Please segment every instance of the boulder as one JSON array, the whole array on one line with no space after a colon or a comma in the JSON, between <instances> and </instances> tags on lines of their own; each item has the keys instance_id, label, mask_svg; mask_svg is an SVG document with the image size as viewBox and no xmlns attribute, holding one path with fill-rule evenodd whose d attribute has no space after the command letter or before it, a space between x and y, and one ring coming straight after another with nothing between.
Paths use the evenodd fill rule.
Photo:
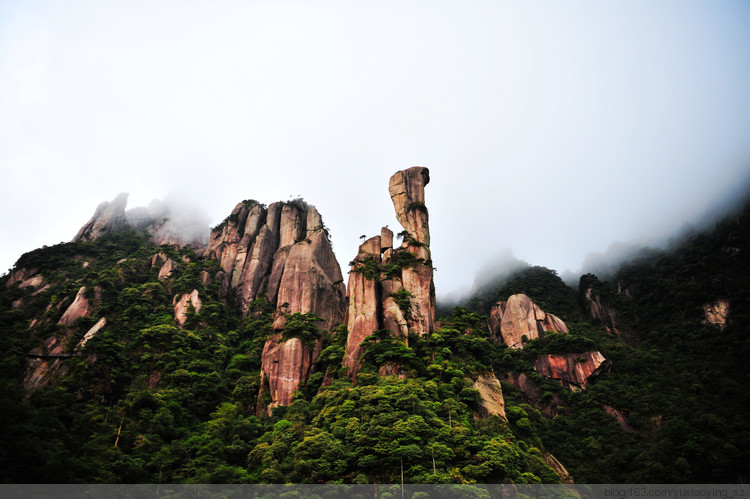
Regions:
<instances>
[{"instance_id":1,"label":"boulder","mask_svg":"<svg viewBox=\"0 0 750 499\"><path fill-rule=\"evenodd\" d=\"M525 294L517 294L509 297L507 301L498 301L491 310L489 320L490 330L496 341L503 340L508 347L518 349L523 348L524 338L530 340L542 337L545 331L551 331L563 333L569 333L568 328L562 320L552 314L548 314L542 310Z\"/></svg>"},{"instance_id":2,"label":"boulder","mask_svg":"<svg viewBox=\"0 0 750 499\"><path fill-rule=\"evenodd\" d=\"M492 415L498 415L506 420L505 405L500 382L493 373L479 375L473 384L473 388L477 390L481 396L481 400L479 404L481 417L487 418Z\"/></svg>"}]
</instances>

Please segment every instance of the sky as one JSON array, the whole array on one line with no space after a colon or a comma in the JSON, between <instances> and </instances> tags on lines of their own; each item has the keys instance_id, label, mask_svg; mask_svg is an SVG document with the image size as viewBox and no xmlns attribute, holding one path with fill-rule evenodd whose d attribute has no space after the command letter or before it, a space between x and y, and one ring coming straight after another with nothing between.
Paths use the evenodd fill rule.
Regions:
<instances>
[{"instance_id":1,"label":"sky","mask_svg":"<svg viewBox=\"0 0 750 499\"><path fill-rule=\"evenodd\" d=\"M381 226L399 227L388 192L388 178L396 171L418 165L430 168L431 181L426 189L438 296L470 287L477 272L507 255L561 272L577 272L590 252L604 252L615 242L657 243L700 217L748 178L750 163L750 3L742 0L515 1L196 1L136 0L127 2L0 0L0 270L9 269L23 252L71 239L102 201L130 192L129 208L147 205L153 198L180 197L217 225L244 198L267 203L301 197L318 208L331 232L334 249L345 273L363 235L377 235Z\"/></svg>"}]
</instances>

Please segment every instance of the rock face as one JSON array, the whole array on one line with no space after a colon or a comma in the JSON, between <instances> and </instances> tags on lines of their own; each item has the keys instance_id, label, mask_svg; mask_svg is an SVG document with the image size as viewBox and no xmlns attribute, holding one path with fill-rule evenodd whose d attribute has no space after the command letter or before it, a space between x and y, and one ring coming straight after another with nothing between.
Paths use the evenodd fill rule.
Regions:
<instances>
[{"instance_id":1,"label":"rock face","mask_svg":"<svg viewBox=\"0 0 750 499\"><path fill-rule=\"evenodd\" d=\"M229 217L212 231L206 253L220 262L221 270L215 277L221 281L221 295L237 303L246 315L254 299L264 296L276 306L275 330L280 331L285 325L287 316L296 313L311 313L323 318L322 328L330 330L332 326L344 322L346 315L346 294L341 271L328 238L328 233L317 210L298 199L289 203L277 202L266 207L254 201L244 201L236 205ZM261 374L261 380L267 383L271 402L268 409L289 404L293 393L307 378L312 361L312 351L296 337L281 343L275 334L264 346ZM258 399L260 412L264 386L262 382L261 395Z\"/></svg>"},{"instance_id":2,"label":"rock face","mask_svg":"<svg viewBox=\"0 0 750 499\"><path fill-rule=\"evenodd\" d=\"M580 278L579 287L579 299L589 316L600 321L607 331L617 336L629 345L633 345L637 343L637 335L620 324L620 319L615 308L611 303L613 294L608 299L606 294L603 294L604 285L594 274L586 274ZM627 287L623 286L622 282L618 281L617 286L617 295L621 295L621 297L632 298L631 294Z\"/></svg>"},{"instance_id":3,"label":"rock face","mask_svg":"<svg viewBox=\"0 0 750 499\"><path fill-rule=\"evenodd\" d=\"M349 305L347 312L348 337L343 365L349 368L350 376L355 376L359 370L359 360L363 354L362 341L378 329L388 329L392 335L407 341L410 333L422 335L431 333L435 322L436 306L432 264L429 245L428 213L424 203L424 187L429 181L429 170L422 167L414 167L395 173L389 181L389 190L399 222L404 227L403 242L399 248L393 248L393 232L384 226L379 235L366 240L359 248L357 255L351 263L348 290Z\"/></svg>"},{"instance_id":4,"label":"rock face","mask_svg":"<svg viewBox=\"0 0 750 499\"><path fill-rule=\"evenodd\" d=\"M93 216L79 231L73 239L73 241L92 241L108 233L120 230L128 225L125 213L125 208L127 204L128 193L121 193L111 202L102 202L97 208Z\"/></svg>"},{"instance_id":5,"label":"rock face","mask_svg":"<svg viewBox=\"0 0 750 499\"><path fill-rule=\"evenodd\" d=\"M194 289L190 294L184 294L178 298L178 296L174 297L173 302L174 316L180 327L183 327L187 318L187 314L191 306L192 306L195 312L199 312L202 306L198 290Z\"/></svg>"},{"instance_id":6,"label":"rock face","mask_svg":"<svg viewBox=\"0 0 750 499\"><path fill-rule=\"evenodd\" d=\"M473 384L473 388L479 391L481 397L480 406L480 416L487 418L492 415L497 415L505 419L506 417L504 399L502 392L501 384L494 374L491 373L487 375L480 375Z\"/></svg>"},{"instance_id":7,"label":"rock face","mask_svg":"<svg viewBox=\"0 0 750 499\"><path fill-rule=\"evenodd\" d=\"M300 383L306 380L311 366L311 357L309 348L298 338L292 338L279 344L274 340L270 340L265 344L262 356L261 381L261 393L258 399L258 412L262 411L263 390L267 383L272 402L268 405L267 410L269 414L274 407L287 405L291 403L294 392L298 389Z\"/></svg>"},{"instance_id":8,"label":"rock face","mask_svg":"<svg viewBox=\"0 0 750 499\"><path fill-rule=\"evenodd\" d=\"M517 294L509 297L507 301L501 301L494 305L490 312L489 325L491 333L497 342L501 338L509 347L518 349L523 348L524 338L530 340L542 337L545 331L551 331L563 333L569 333L568 329L564 322L554 315L545 313L525 294Z\"/></svg>"},{"instance_id":9,"label":"rock face","mask_svg":"<svg viewBox=\"0 0 750 499\"><path fill-rule=\"evenodd\" d=\"M28 352L28 362L23 381L24 388L27 392L33 390L60 378L66 374L66 368L62 360L75 354L65 354L72 333L71 328L78 319L88 316L99 300L101 291L98 287L94 289L95 302L93 308L86 297L87 287L81 287L72 303L67 307L58 322L63 327L63 336L51 336L44 343L44 348L37 347ZM89 338L95 334L98 329L96 329Z\"/></svg>"},{"instance_id":10,"label":"rock face","mask_svg":"<svg viewBox=\"0 0 750 499\"><path fill-rule=\"evenodd\" d=\"M704 304L703 307L705 318L704 323L712 325L721 330L725 329L730 309L730 301L725 299L719 299L715 301L716 302Z\"/></svg>"},{"instance_id":11,"label":"rock face","mask_svg":"<svg viewBox=\"0 0 750 499\"><path fill-rule=\"evenodd\" d=\"M546 355L534 361L534 369L543 376L558 380L565 386L572 390L584 388L593 377L608 370L612 364L599 352L572 353L556 355Z\"/></svg>"},{"instance_id":12,"label":"rock face","mask_svg":"<svg viewBox=\"0 0 750 499\"><path fill-rule=\"evenodd\" d=\"M229 217L212 231L205 255L218 259L223 270L217 277L223 280L223 291L237 302L246 315L250 304L263 293L271 303L276 303L278 314L312 313L324 318L326 328L344 321L346 308L345 288L340 268L328 239L328 234L316 209L300 201L288 203L274 203L266 207L254 201L244 201L236 206Z\"/></svg>"},{"instance_id":13,"label":"rock face","mask_svg":"<svg viewBox=\"0 0 750 499\"><path fill-rule=\"evenodd\" d=\"M72 241L93 241L109 233L129 228L136 230L145 230L152 238L156 244L172 244L180 246L190 245L200 250L207 244L209 231L207 217L194 213L186 213L184 208L168 205L157 200L151 202L148 208L138 207L126 211L128 193L121 193L111 202L104 202L99 205L91 219L80 229Z\"/></svg>"}]
</instances>

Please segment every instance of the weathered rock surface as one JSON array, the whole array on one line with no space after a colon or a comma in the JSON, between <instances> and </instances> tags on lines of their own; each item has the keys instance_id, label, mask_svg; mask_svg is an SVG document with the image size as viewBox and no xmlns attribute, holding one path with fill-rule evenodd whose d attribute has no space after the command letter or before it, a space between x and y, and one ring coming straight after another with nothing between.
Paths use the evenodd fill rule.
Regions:
<instances>
[{"instance_id":1,"label":"weathered rock surface","mask_svg":"<svg viewBox=\"0 0 750 499\"><path fill-rule=\"evenodd\" d=\"M600 321L607 331L617 336L629 345L634 345L637 341L637 335L632 331L622 326L617 312L611 302L612 296L608 299L602 294L604 285L597 277L592 274L588 274L580 277L579 288L579 298L589 316ZM617 295L624 297L631 298L631 294L627 287L624 287L622 281L617 281Z\"/></svg>"},{"instance_id":2,"label":"weathered rock surface","mask_svg":"<svg viewBox=\"0 0 750 499\"><path fill-rule=\"evenodd\" d=\"M187 293L180 296L174 296L173 303L174 316L180 327L183 327L187 318L187 314L192 306L195 312L198 313L202 307L202 303L200 299L198 290L194 289L191 293L187 294Z\"/></svg>"},{"instance_id":3,"label":"weathered rock surface","mask_svg":"<svg viewBox=\"0 0 750 499\"><path fill-rule=\"evenodd\" d=\"M608 370L611 364L599 351L550 355L545 355L534 361L534 369L543 376L558 380L567 388L574 390L585 387L593 377Z\"/></svg>"},{"instance_id":4,"label":"weathered rock surface","mask_svg":"<svg viewBox=\"0 0 750 499\"><path fill-rule=\"evenodd\" d=\"M422 167L412 167L396 173L389 179L389 192L395 208L397 219L404 229L418 242L429 246L430 240L428 222L428 215L425 205L424 188L430 182L429 169Z\"/></svg>"},{"instance_id":5,"label":"weathered rock surface","mask_svg":"<svg viewBox=\"0 0 750 499\"><path fill-rule=\"evenodd\" d=\"M622 429L627 432L633 432L634 430L629 424L628 420L622 412L617 409L613 407L608 405L604 405L603 408L606 413L611 416L615 418Z\"/></svg>"},{"instance_id":6,"label":"weathered rock surface","mask_svg":"<svg viewBox=\"0 0 750 499\"><path fill-rule=\"evenodd\" d=\"M506 418L504 398L502 392L501 384L493 373L478 376L473 384L473 388L477 390L481 396L481 400L479 405L480 409L480 416L487 418L492 415L497 415L503 418Z\"/></svg>"},{"instance_id":7,"label":"weathered rock surface","mask_svg":"<svg viewBox=\"0 0 750 499\"><path fill-rule=\"evenodd\" d=\"M86 343L96 335L106 324L106 318L102 317L95 325L90 328L81 340L76 347L77 351L85 347Z\"/></svg>"},{"instance_id":8,"label":"weathered rock surface","mask_svg":"<svg viewBox=\"0 0 750 499\"><path fill-rule=\"evenodd\" d=\"M63 334L59 336L50 336L44 343L44 347L37 347L28 352L28 363L24 374L23 383L24 388L27 392L56 381L65 375L67 371L63 359L75 355L65 353L72 334L71 328L77 320L90 315L93 309L101 299L101 288L94 287L94 304L90 304L86 295L88 289L84 286L79 289L74 300L65 310L58 322L63 328ZM91 336L97 333L94 331Z\"/></svg>"},{"instance_id":9,"label":"weathered rock surface","mask_svg":"<svg viewBox=\"0 0 750 499\"><path fill-rule=\"evenodd\" d=\"M372 267L368 270L364 263L369 261L379 266L381 260L380 256L381 244L380 236L374 236L360 245L358 253L354 260L355 264L349 274L347 323L348 333L343 366L348 367L350 376L354 377L359 371L359 360L363 353L362 343L364 339L380 328L380 288L374 274L370 274Z\"/></svg>"},{"instance_id":10,"label":"weathered rock surface","mask_svg":"<svg viewBox=\"0 0 750 499\"><path fill-rule=\"evenodd\" d=\"M127 204L128 193L121 193L111 202L102 202L97 208L93 216L79 231L73 239L73 241L93 241L104 235L121 229L128 226L125 208Z\"/></svg>"},{"instance_id":11,"label":"weathered rock surface","mask_svg":"<svg viewBox=\"0 0 750 499\"><path fill-rule=\"evenodd\" d=\"M158 278L159 280L163 280L169 277L174 270L177 266L175 262L171 259L167 259L167 260L161 267L159 271Z\"/></svg>"},{"instance_id":12,"label":"weathered rock surface","mask_svg":"<svg viewBox=\"0 0 750 499\"><path fill-rule=\"evenodd\" d=\"M357 255L351 264L348 289L349 305L347 313L348 337L343 365L350 368L350 376L355 376L358 371L358 362L363 352L361 342L378 329L388 329L397 337L407 341L410 333L422 335L432 333L435 323L436 305L432 263L430 257L428 216L424 201L424 187L429 181L429 171L422 167L413 167L393 174L389 182L389 190L399 222L405 230L404 242L399 248L393 249L393 232L386 227L382 228L379 235L366 240L359 248Z\"/></svg>"},{"instance_id":13,"label":"weathered rock surface","mask_svg":"<svg viewBox=\"0 0 750 499\"><path fill-rule=\"evenodd\" d=\"M714 326L720 330L723 330L726 326L730 310L730 301L726 299L719 299L712 303L703 304L703 309L705 317L704 323L706 323Z\"/></svg>"},{"instance_id":14,"label":"weathered rock surface","mask_svg":"<svg viewBox=\"0 0 750 499\"><path fill-rule=\"evenodd\" d=\"M266 207L254 201L245 201L237 205L230 216L211 233L206 255L218 259L224 274L216 276L223 281L223 292L235 299L245 314L252 302L263 293L271 302L276 304L279 315L298 313L312 313L325 318L325 329L344 321L346 310L345 289L340 267L335 257L320 215L315 208L300 201L288 203L274 203Z\"/></svg>"},{"instance_id":15,"label":"weathered rock surface","mask_svg":"<svg viewBox=\"0 0 750 499\"><path fill-rule=\"evenodd\" d=\"M570 475L567 470L559 461L555 456L548 452L544 452L544 458L545 462L561 477L561 482L565 484L573 484L574 482L573 478Z\"/></svg>"},{"instance_id":16,"label":"weathered rock surface","mask_svg":"<svg viewBox=\"0 0 750 499\"><path fill-rule=\"evenodd\" d=\"M74 322L80 318L89 315L89 303L86 297L86 286L80 288L73 302L66 310L59 321L59 324L68 327L72 326Z\"/></svg>"},{"instance_id":17,"label":"weathered rock surface","mask_svg":"<svg viewBox=\"0 0 750 499\"><path fill-rule=\"evenodd\" d=\"M509 347L518 349L523 348L523 339L530 340L543 337L545 331L552 331L562 333L569 333L568 328L562 320L552 314L548 314L542 310L525 294L517 294L509 297L507 301L499 301L491 310L489 320L490 331L497 342L501 338Z\"/></svg>"},{"instance_id":18,"label":"weathered rock surface","mask_svg":"<svg viewBox=\"0 0 750 499\"><path fill-rule=\"evenodd\" d=\"M505 374L504 381L511 383L516 388L519 390L526 400L533 404L539 404L537 407L550 419L554 418L559 412L560 407L563 406L563 400L556 394L552 394L552 399L541 401L542 396L542 392L539 386L533 381L523 372L512 371Z\"/></svg>"},{"instance_id":19,"label":"weathered rock surface","mask_svg":"<svg viewBox=\"0 0 750 499\"><path fill-rule=\"evenodd\" d=\"M297 337L279 343L273 339L266 342L262 355L261 380L261 394L258 398L258 412L262 412L263 388L267 382L272 402L266 409L269 414L274 407L287 405L291 403L294 392L298 389L299 385L307 379L311 364L311 354L308 346Z\"/></svg>"},{"instance_id":20,"label":"weathered rock surface","mask_svg":"<svg viewBox=\"0 0 750 499\"><path fill-rule=\"evenodd\" d=\"M93 241L106 234L129 228L137 230L145 230L152 238L156 244L172 244L180 246L190 245L199 250L203 249L207 243L209 230L207 218L196 213L182 213L187 209L168 205L157 200L152 201L147 208L143 207L134 208L126 211L128 193L121 193L111 202L104 202L99 205L91 219L80 229L72 241Z\"/></svg>"}]
</instances>

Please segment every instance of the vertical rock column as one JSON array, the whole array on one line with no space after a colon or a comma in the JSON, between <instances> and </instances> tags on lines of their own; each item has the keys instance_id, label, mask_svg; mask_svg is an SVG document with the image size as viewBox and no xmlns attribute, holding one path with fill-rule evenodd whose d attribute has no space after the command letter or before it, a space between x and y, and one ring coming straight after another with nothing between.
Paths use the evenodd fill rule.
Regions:
<instances>
[{"instance_id":1,"label":"vertical rock column","mask_svg":"<svg viewBox=\"0 0 750 499\"><path fill-rule=\"evenodd\" d=\"M361 344L364 339L380 328L380 287L378 283L381 260L381 236L376 236L369 239L362 244L354 261L350 272L347 291L349 299L347 314L348 335L343 365L349 368L349 375L353 377L359 372L359 360L364 352Z\"/></svg>"},{"instance_id":2,"label":"vertical rock column","mask_svg":"<svg viewBox=\"0 0 750 499\"><path fill-rule=\"evenodd\" d=\"M408 263L402 265L401 274L402 288L410 294L409 300L410 304L406 320L409 331L422 335L432 333L435 321L436 303L431 256L429 247L430 239L428 220L428 213L425 203L424 187L429 181L429 169L422 167L414 167L395 173L389 180L389 192L395 208L397 219L405 230L402 245L385 264L405 261L404 257L399 257L398 252L407 251L412 255Z\"/></svg>"},{"instance_id":3,"label":"vertical rock column","mask_svg":"<svg viewBox=\"0 0 750 499\"><path fill-rule=\"evenodd\" d=\"M409 333L428 334L433 330L436 312L432 265L429 247L428 213L424 203L424 187L429 181L429 170L422 167L413 167L393 174L389 182L389 190L399 222L404 228L403 243L399 248L393 249L393 232L387 228L381 229L381 235L370 238L361 245L350 272L348 291L349 302L347 319L348 329L347 345L343 365L349 368L349 376L355 376L359 370L359 360L363 354L362 341L377 330L382 328L390 330L393 336L408 340Z\"/></svg>"}]
</instances>

